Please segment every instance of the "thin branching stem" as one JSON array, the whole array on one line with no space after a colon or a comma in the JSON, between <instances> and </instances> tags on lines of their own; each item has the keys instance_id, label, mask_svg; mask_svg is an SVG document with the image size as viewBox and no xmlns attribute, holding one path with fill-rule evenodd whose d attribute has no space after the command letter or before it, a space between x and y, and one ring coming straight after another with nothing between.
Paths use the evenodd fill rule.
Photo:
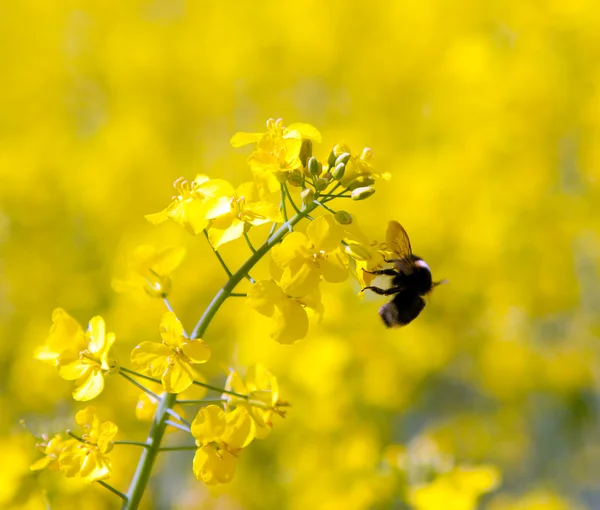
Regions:
<instances>
[{"instance_id":1,"label":"thin branching stem","mask_svg":"<svg viewBox=\"0 0 600 510\"><path fill-rule=\"evenodd\" d=\"M188 427L188 428L191 427L191 423L183 418L182 418L180 414L171 409L168 409L167 412L169 415Z\"/></svg>"},{"instance_id":2,"label":"thin branching stem","mask_svg":"<svg viewBox=\"0 0 600 510\"><path fill-rule=\"evenodd\" d=\"M288 219L286 205L286 196L285 192L284 185L285 184L281 183L281 208L284 218L285 224L288 224ZM291 232L293 227L289 227L289 231Z\"/></svg>"},{"instance_id":3,"label":"thin branching stem","mask_svg":"<svg viewBox=\"0 0 600 510\"><path fill-rule=\"evenodd\" d=\"M217 258L227 275L229 277L233 276L231 271L228 267L224 260L219 253L217 249L214 248L209 238L208 233L205 229L203 232L209 245L215 254Z\"/></svg>"},{"instance_id":4,"label":"thin branching stem","mask_svg":"<svg viewBox=\"0 0 600 510\"><path fill-rule=\"evenodd\" d=\"M230 297L247 297L247 293L232 293L231 292Z\"/></svg>"},{"instance_id":5,"label":"thin branching stem","mask_svg":"<svg viewBox=\"0 0 600 510\"><path fill-rule=\"evenodd\" d=\"M71 432L73 431L69 430L66 430L67 435L68 435L73 438L82 443L86 443L86 441L84 439L77 435Z\"/></svg>"},{"instance_id":6,"label":"thin branching stem","mask_svg":"<svg viewBox=\"0 0 600 510\"><path fill-rule=\"evenodd\" d=\"M167 296L163 297L163 301L168 311L174 313L174 310L168 298Z\"/></svg>"},{"instance_id":7,"label":"thin branching stem","mask_svg":"<svg viewBox=\"0 0 600 510\"><path fill-rule=\"evenodd\" d=\"M177 400L176 404L185 405L198 405L209 404L224 403L228 401L225 399L220 399L214 398L216 399L212 399L190 400Z\"/></svg>"},{"instance_id":8,"label":"thin branching stem","mask_svg":"<svg viewBox=\"0 0 600 510\"><path fill-rule=\"evenodd\" d=\"M128 499L126 495L113 487L109 484L101 480L97 480L96 482L101 486L105 488L122 499L123 499L126 503Z\"/></svg>"},{"instance_id":9,"label":"thin branching stem","mask_svg":"<svg viewBox=\"0 0 600 510\"><path fill-rule=\"evenodd\" d=\"M181 446L163 447L159 449L160 452L177 451L185 451L194 450L198 449L198 446L193 445L195 446Z\"/></svg>"},{"instance_id":10,"label":"thin branching stem","mask_svg":"<svg viewBox=\"0 0 600 510\"><path fill-rule=\"evenodd\" d=\"M315 200L315 203L319 206L323 207L325 209L329 212L335 215L336 213L336 211L335 211L329 207L325 205L322 202Z\"/></svg>"},{"instance_id":11,"label":"thin branching stem","mask_svg":"<svg viewBox=\"0 0 600 510\"><path fill-rule=\"evenodd\" d=\"M194 386L195 385L200 386L213 391L226 394L231 394L229 395L235 396L239 398L248 399L247 395L240 394L232 391L220 388L204 383L197 381L193 381Z\"/></svg>"},{"instance_id":12,"label":"thin branching stem","mask_svg":"<svg viewBox=\"0 0 600 510\"><path fill-rule=\"evenodd\" d=\"M113 444L118 445L126 445L137 446L145 448L148 448L149 446L147 443L131 441L113 441Z\"/></svg>"},{"instance_id":13,"label":"thin branching stem","mask_svg":"<svg viewBox=\"0 0 600 510\"><path fill-rule=\"evenodd\" d=\"M185 432L190 433L190 428L182 424L175 422L171 420L166 420L166 425L168 425L178 429Z\"/></svg>"},{"instance_id":14,"label":"thin branching stem","mask_svg":"<svg viewBox=\"0 0 600 510\"><path fill-rule=\"evenodd\" d=\"M292 206L296 213L296 214L300 214L300 210L299 209L296 205L292 197L288 187L286 183L282 183L282 186L287 198Z\"/></svg>"},{"instance_id":15,"label":"thin branching stem","mask_svg":"<svg viewBox=\"0 0 600 510\"><path fill-rule=\"evenodd\" d=\"M136 386L148 395L158 401L162 398L161 397L147 388L143 385L128 375L126 372L130 372L129 370L122 367L119 368L119 374ZM152 381L160 384L160 381L150 377L135 373L135 375Z\"/></svg>"},{"instance_id":16,"label":"thin branching stem","mask_svg":"<svg viewBox=\"0 0 600 510\"><path fill-rule=\"evenodd\" d=\"M256 252L256 250L253 245L246 231L244 231L243 235L250 250L254 253Z\"/></svg>"}]
</instances>

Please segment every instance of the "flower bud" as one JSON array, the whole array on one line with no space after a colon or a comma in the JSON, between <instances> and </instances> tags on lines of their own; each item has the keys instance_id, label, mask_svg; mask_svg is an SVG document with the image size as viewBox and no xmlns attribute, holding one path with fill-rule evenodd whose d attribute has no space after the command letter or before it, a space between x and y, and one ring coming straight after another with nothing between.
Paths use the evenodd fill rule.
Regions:
<instances>
[{"instance_id":1,"label":"flower bud","mask_svg":"<svg viewBox=\"0 0 600 510\"><path fill-rule=\"evenodd\" d=\"M171 278L168 276L160 276L154 273L152 273L149 277L145 279L144 291L151 297L163 298L167 297L171 289Z\"/></svg>"},{"instance_id":2,"label":"flower bud","mask_svg":"<svg viewBox=\"0 0 600 510\"><path fill-rule=\"evenodd\" d=\"M332 175L333 179L337 180L341 180L343 177L345 172L346 166L346 165L342 163L338 163L335 167L332 173Z\"/></svg>"},{"instance_id":3,"label":"flower bud","mask_svg":"<svg viewBox=\"0 0 600 510\"><path fill-rule=\"evenodd\" d=\"M337 157L335 153L335 146L330 153L328 157L328 164L331 169L335 164L335 160L337 159Z\"/></svg>"},{"instance_id":4,"label":"flower bud","mask_svg":"<svg viewBox=\"0 0 600 510\"><path fill-rule=\"evenodd\" d=\"M299 153L299 158L304 168L307 164L308 160L312 157L312 141L307 138L303 138L301 147Z\"/></svg>"},{"instance_id":5,"label":"flower bud","mask_svg":"<svg viewBox=\"0 0 600 510\"><path fill-rule=\"evenodd\" d=\"M304 184L304 177L300 171L296 170L289 173L287 182L291 185L297 187L302 187Z\"/></svg>"},{"instance_id":6,"label":"flower bud","mask_svg":"<svg viewBox=\"0 0 600 510\"><path fill-rule=\"evenodd\" d=\"M336 168L341 162L345 165L347 164L350 159L351 155L350 153L346 152L345 152L341 154L336 158L335 164Z\"/></svg>"},{"instance_id":7,"label":"flower bud","mask_svg":"<svg viewBox=\"0 0 600 510\"><path fill-rule=\"evenodd\" d=\"M360 187L353 190L351 194L351 199L357 201L367 199L375 193L375 189L369 185L365 187Z\"/></svg>"},{"instance_id":8,"label":"flower bud","mask_svg":"<svg viewBox=\"0 0 600 510\"><path fill-rule=\"evenodd\" d=\"M361 160L366 161L370 160L373 156L373 152L371 148L367 147L365 147L362 152L360 158Z\"/></svg>"},{"instance_id":9,"label":"flower bud","mask_svg":"<svg viewBox=\"0 0 600 510\"><path fill-rule=\"evenodd\" d=\"M347 185L347 189L352 190L361 187L371 186L375 183L375 179L371 176L367 175L362 175L353 180Z\"/></svg>"},{"instance_id":10,"label":"flower bud","mask_svg":"<svg viewBox=\"0 0 600 510\"><path fill-rule=\"evenodd\" d=\"M322 166L319 163L316 158L312 157L308 160L308 163L307 165L309 174L313 176L319 176L322 170Z\"/></svg>"},{"instance_id":11,"label":"flower bud","mask_svg":"<svg viewBox=\"0 0 600 510\"><path fill-rule=\"evenodd\" d=\"M304 188L300 194L303 206L307 207L314 202L315 194L313 190L309 188Z\"/></svg>"},{"instance_id":12,"label":"flower bud","mask_svg":"<svg viewBox=\"0 0 600 510\"><path fill-rule=\"evenodd\" d=\"M347 225L352 223L352 216L346 211L341 210L335 213L334 218L336 222L342 225Z\"/></svg>"},{"instance_id":13,"label":"flower bud","mask_svg":"<svg viewBox=\"0 0 600 510\"><path fill-rule=\"evenodd\" d=\"M330 180L326 178L321 178L317 180L316 185L316 190L320 192L321 191L325 190L328 186L330 182Z\"/></svg>"}]
</instances>

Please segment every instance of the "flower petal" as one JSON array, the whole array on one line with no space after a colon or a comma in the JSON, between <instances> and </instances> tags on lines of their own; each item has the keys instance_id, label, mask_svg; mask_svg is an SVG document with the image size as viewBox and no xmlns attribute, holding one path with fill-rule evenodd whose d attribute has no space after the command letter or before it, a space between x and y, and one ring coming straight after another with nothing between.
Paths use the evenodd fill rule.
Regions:
<instances>
[{"instance_id":1,"label":"flower petal","mask_svg":"<svg viewBox=\"0 0 600 510\"><path fill-rule=\"evenodd\" d=\"M186 362L181 360L179 356L175 356L171 364L169 364L161 379L163 386L168 393L179 393L190 387L194 378L194 372L190 365Z\"/></svg>"},{"instance_id":2,"label":"flower petal","mask_svg":"<svg viewBox=\"0 0 600 510\"><path fill-rule=\"evenodd\" d=\"M132 350L130 358L133 370L140 370L144 373L156 377L160 377L166 371L168 364L167 357L174 353L171 349L161 343L151 342L142 342Z\"/></svg>"},{"instance_id":3,"label":"flower petal","mask_svg":"<svg viewBox=\"0 0 600 510\"><path fill-rule=\"evenodd\" d=\"M314 220L307 228L307 235L314 246L315 251L319 252L320 251L330 252L338 247L343 237L343 227L335 221L334 217L329 213Z\"/></svg>"},{"instance_id":4,"label":"flower petal","mask_svg":"<svg viewBox=\"0 0 600 510\"><path fill-rule=\"evenodd\" d=\"M60 365L58 369L59 376L67 380L75 380L80 378L87 374L91 369L95 366L89 362L78 359L72 362Z\"/></svg>"},{"instance_id":5,"label":"flower petal","mask_svg":"<svg viewBox=\"0 0 600 510\"><path fill-rule=\"evenodd\" d=\"M209 485L214 485L220 483L226 483L232 480L235 471L236 459L231 453L226 450L217 450L215 446L208 444L197 450L193 461L193 470L197 479L202 480Z\"/></svg>"},{"instance_id":6,"label":"flower petal","mask_svg":"<svg viewBox=\"0 0 600 510\"><path fill-rule=\"evenodd\" d=\"M191 425L191 433L195 439L202 443L208 443L218 440L225 430L226 426L226 420L225 413L222 408L211 404L199 410Z\"/></svg>"},{"instance_id":7,"label":"flower petal","mask_svg":"<svg viewBox=\"0 0 600 510\"><path fill-rule=\"evenodd\" d=\"M254 438L254 423L247 410L242 407L238 407L234 410L225 414L226 424L225 432L221 436L221 441L226 444L229 450L238 450L248 445Z\"/></svg>"},{"instance_id":8,"label":"flower petal","mask_svg":"<svg viewBox=\"0 0 600 510\"><path fill-rule=\"evenodd\" d=\"M207 344L201 340L191 340L193 341L184 342L182 349L184 354L194 363L203 363L209 360L211 355L211 351Z\"/></svg>"},{"instance_id":9,"label":"flower petal","mask_svg":"<svg viewBox=\"0 0 600 510\"><path fill-rule=\"evenodd\" d=\"M96 369L91 370L89 374L78 381L79 387L75 389L72 395L76 401L87 401L91 400L97 396L103 391L104 385L104 378L99 367L93 367Z\"/></svg>"},{"instance_id":10,"label":"flower petal","mask_svg":"<svg viewBox=\"0 0 600 510\"><path fill-rule=\"evenodd\" d=\"M339 283L345 281L348 277L348 270L346 265L347 261L343 258L340 250L336 250L335 252L330 253L327 258L319 261L319 268L325 280L331 283Z\"/></svg>"},{"instance_id":11,"label":"flower petal","mask_svg":"<svg viewBox=\"0 0 600 510\"><path fill-rule=\"evenodd\" d=\"M209 239L214 249L217 249L225 243L238 239L243 235L245 226L244 222L235 217L227 217L225 218L216 220L211 225L208 231Z\"/></svg>"},{"instance_id":12,"label":"flower petal","mask_svg":"<svg viewBox=\"0 0 600 510\"><path fill-rule=\"evenodd\" d=\"M309 323L307 314L303 307L292 299L286 299L286 301L280 304L277 308L273 316L272 324L270 334L273 339L282 344L292 344L303 338L307 335Z\"/></svg>"},{"instance_id":13,"label":"flower petal","mask_svg":"<svg viewBox=\"0 0 600 510\"><path fill-rule=\"evenodd\" d=\"M279 267L284 268L288 267L292 262L300 260L302 261L312 256L310 250L312 247L310 240L305 234L298 232L292 232L283 239L282 243L273 247L271 251L271 256L273 260Z\"/></svg>"},{"instance_id":14,"label":"flower petal","mask_svg":"<svg viewBox=\"0 0 600 510\"><path fill-rule=\"evenodd\" d=\"M101 316L95 316L90 320L86 337L88 341L88 348L91 353L96 354L102 350L105 344L106 332L105 322Z\"/></svg>"},{"instance_id":15,"label":"flower petal","mask_svg":"<svg viewBox=\"0 0 600 510\"><path fill-rule=\"evenodd\" d=\"M164 313L161 319L160 326L160 333L164 343L170 347L181 347L185 339L183 326L174 313L169 311Z\"/></svg>"},{"instance_id":16,"label":"flower petal","mask_svg":"<svg viewBox=\"0 0 600 510\"><path fill-rule=\"evenodd\" d=\"M261 280L252 285L248 291L246 303L259 313L268 317L272 316L274 312L274 307L279 303L286 298L286 296L278 285L273 280Z\"/></svg>"},{"instance_id":17,"label":"flower petal","mask_svg":"<svg viewBox=\"0 0 600 510\"><path fill-rule=\"evenodd\" d=\"M320 272L318 268L310 262L309 264L301 263L288 266L281 277L280 284L284 292L289 295L296 297L301 297L314 291L318 286L320 279Z\"/></svg>"},{"instance_id":18,"label":"flower petal","mask_svg":"<svg viewBox=\"0 0 600 510\"><path fill-rule=\"evenodd\" d=\"M312 140L318 143L321 143L322 137L319 131L313 126L309 124L305 123L293 123L287 127L287 131L298 131L303 138L307 138Z\"/></svg>"},{"instance_id":19,"label":"flower petal","mask_svg":"<svg viewBox=\"0 0 600 510\"><path fill-rule=\"evenodd\" d=\"M157 254L155 259L152 263L150 269L157 274L162 276L169 275L174 269L180 265L186 253L186 248L179 246L167 246Z\"/></svg>"},{"instance_id":20,"label":"flower petal","mask_svg":"<svg viewBox=\"0 0 600 510\"><path fill-rule=\"evenodd\" d=\"M238 148L252 143L256 143L263 135L262 133L255 133L239 132L231 136L230 143L233 147Z\"/></svg>"}]
</instances>

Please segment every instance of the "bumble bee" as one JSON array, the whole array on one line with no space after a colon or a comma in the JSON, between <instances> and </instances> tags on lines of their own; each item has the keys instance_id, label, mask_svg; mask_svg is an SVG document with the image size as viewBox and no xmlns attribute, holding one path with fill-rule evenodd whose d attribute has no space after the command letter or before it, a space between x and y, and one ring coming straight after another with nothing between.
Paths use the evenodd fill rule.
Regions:
<instances>
[{"instance_id":1,"label":"bumble bee","mask_svg":"<svg viewBox=\"0 0 600 510\"><path fill-rule=\"evenodd\" d=\"M393 299L379 308L379 313L386 327L400 327L408 324L418 316L425 306L425 301L423 297L431 292L435 286L445 282L433 282L430 268L424 260L412 253L409 237L403 227L397 221L390 221L387 229L386 238L388 249L394 253L395 258L384 261L395 264L393 268L370 271L364 271L370 274L391 276L391 287L387 289L371 286L366 287L361 291L370 290L380 295L394 295Z\"/></svg>"}]
</instances>

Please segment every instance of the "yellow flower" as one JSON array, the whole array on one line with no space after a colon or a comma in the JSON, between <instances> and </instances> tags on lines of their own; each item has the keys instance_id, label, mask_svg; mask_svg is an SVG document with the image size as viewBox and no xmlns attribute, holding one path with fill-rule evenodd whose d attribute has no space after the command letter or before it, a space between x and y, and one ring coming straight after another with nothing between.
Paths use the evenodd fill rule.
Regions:
<instances>
[{"instance_id":1,"label":"yellow flower","mask_svg":"<svg viewBox=\"0 0 600 510\"><path fill-rule=\"evenodd\" d=\"M53 324L46 345L36 350L35 358L49 363L58 368L59 375L66 380L75 380L77 386L73 393L73 399L80 401L85 401L93 399L101 393L104 387L104 376L112 372L118 364L112 353L112 347L115 341L114 333L106 333L104 320L99 316L93 317L90 321L88 331L84 334L77 322L62 309L56 309L53 313Z\"/></svg>"},{"instance_id":2,"label":"yellow flower","mask_svg":"<svg viewBox=\"0 0 600 510\"><path fill-rule=\"evenodd\" d=\"M248 395L247 399L228 394L223 394L223 398L231 405L248 410L256 425L255 437L262 439L268 435L273 425L272 421L273 413L285 417L285 411L277 407L281 404L279 400L279 387L275 376L261 364L256 364L248 369L244 380L236 370L231 372L226 382L225 389L243 395Z\"/></svg>"},{"instance_id":3,"label":"yellow flower","mask_svg":"<svg viewBox=\"0 0 600 510\"><path fill-rule=\"evenodd\" d=\"M428 484L412 488L409 493L409 502L418 510L437 510L441 508L449 510L474 510L477 506L477 502L480 496L497 488L500 482L500 475L496 467L490 466L467 467L459 466L450 471L440 475Z\"/></svg>"},{"instance_id":4,"label":"yellow flower","mask_svg":"<svg viewBox=\"0 0 600 510\"><path fill-rule=\"evenodd\" d=\"M51 365L57 367L62 363L69 362L79 357L79 353L86 349L85 335L77 321L70 316L62 308L58 308L53 311L52 318L53 324L51 328L45 345L37 348L34 354L34 357Z\"/></svg>"},{"instance_id":5,"label":"yellow flower","mask_svg":"<svg viewBox=\"0 0 600 510\"><path fill-rule=\"evenodd\" d=\"M113 289L118 292L137 291L142 291L151 296L163 298L169 294L171 287L170 273L180 264L185 254L185 248L181 247L170 246L159 250L149 245L140 245L131 254L128 261L129 273L127 280L122 280L114 278L112 282Z\"/></svg>"},{"instance_id":6,"label":"yellow flower","mask_svg":"<svg viewBox=\"0 0 600 510\"><path fill-rule=\"evenodd\" d=\"M379 243L370 240L362 231L358 226L356 219L353 217L353 223L344 226L344 240L345 244L344 251L349 257L351 271L358 281L361 289L370 285L376 276L368 273L365 271L373 271L381 268L384 263L384 258L393 258L392 254L386 253L385 244Z\"/></svg>"},{"instance_id":7,"label":"yellow flower","mask_svg":"<svg viewBox=\"0 0 600 510\"><path fill-rule=\"evenodd\" d=\"M273 339L282 344L292 344L305 337L308 331L309 317L307 310L318 317L322 315L322 307L318 287L309 295L298 298L288 297L274 280L263 280L255 283L248 292L247 304L259 313L272 318L270 334Z\"/></svg>"},{"instance_id":8,"label":"yellow flower","mask_svg":"<svg viewBox=\"0 0 600 510\"><path fill-rule=\"evenodd\" d=\"M272 269L273 275L279 282L284 292L292 296L303 296L309 294L315 290L321 278L329 282L336 283L344 281L348 276L347 265L347 256L339 249L343 234L342 226L337 223L330 213L315 220L308 226L306 235L299 232L292 232L283 239L282 243L273 247L272 252L272 259L275 265Z\"/></svg>"},{"instance_id":9,"label":"yellow flower","mask_svg":"<svg viewBox=\"0 0 600 510\"><path fill-rule=\"evenodd\" d=\"M45 456L34 462L30 467L31 471L36 471L44 469L59 470L59 464L58 460L60 455L64 449L71 445L71 443L77 443L77 440L73 439L69 439L65 440L60 434L56 434L53 438L46 442L35 445Z\"/></svg>"},{"instance_id":10,"label":"yellow flower","mask_svg":"<svg viewBox=\"0 0 600 510\"><path fill-rule=\"evenodd\" d=\"M230 211L230 198L234 192L232 185L227 181L220 179L210 179L206 176L199 175L191 183L181 178L176 181L174 186L178 193L169 206L159 213L146 215L146 219L154 224L159 224L170 218L184 227L194 235L202 232L208 227L211 220Z\"/></svg>"},{"instance_id":11,"label":"yellow flower","mask_svg":"<svg viewBox=\"0 0 600 510\"><path fill-rule=\"evenodd\" d=\"M215 249L226 243L239 238L252 226L256 226L271 222L283 222L283 216L279 208L279 195L270 194L263 197L256 182L248 182L240 185L230 197L230 209L214 218L208 230L209 240Z\"/></svg>"},{"instance_id":12,"label":"yellow flower","mask_svg":"<svg viewBox=\"0 0 600 510\"><path fill-rule=\"evenodd\" d=\"M68 477L79 477L88 483L108 478L110 474L111 464L106 454L113 449L113 439L119 428L111 421L101 422L90 405L77 413L75 418L77 423L84 428L85 432L82 436L83 442L78 441L70 442L59 455L59 466L62 472Z\"/></svg>"},{"instance_id":13,"label":"yellow flower","mask_svg":"<svg viewBox=\"0 0 600 510\"><path fill-rule=\"evenodd\" d=\"M279 183L285 181L289 172L302 167L300 156L303 139L307 139L320 142L321 136L317 129L308 124L298 123L285 127L282 119L268 119L267 124L267 133L249 133L241 132L237 133L231 138L230 142L233 147L239 147L256 142L256 149L247 160L255 178L260 185L272 192L279 190Z\"/></svg>"},{"instance_id":14,"label":"yellow flower","mask_svg":"<svg viewBox=\"0 0 600 510\"><path fill-rule=\"evenodd\" d=\"M193 470L197 479L201 480L210 485L229 482L233 477L235 469L236 454L254 439L255 426L246 409L240 408L226 412L214 404L200 409L191 425L191 432L195 439L198 447L193 462Z\"/></svg>"},{"instance_id":15,"label":"yellow flower","mask_svg":"<svg viewBox=\"0 0 600 510\"><path fill-rule=\"evenodd\" d=\"M153 377L159 377L165 390L170 393L180 393L191 385L195 377L195 373L192 365L206 362L210 357L210 349L201 339L189 340L184 335L183 327L173 312L166 312L162 317L160 326L161 330L162 343L150 342L143 342L133 349L131 356L131 361L133 368Z\"/></svg>"}]
</instances>

